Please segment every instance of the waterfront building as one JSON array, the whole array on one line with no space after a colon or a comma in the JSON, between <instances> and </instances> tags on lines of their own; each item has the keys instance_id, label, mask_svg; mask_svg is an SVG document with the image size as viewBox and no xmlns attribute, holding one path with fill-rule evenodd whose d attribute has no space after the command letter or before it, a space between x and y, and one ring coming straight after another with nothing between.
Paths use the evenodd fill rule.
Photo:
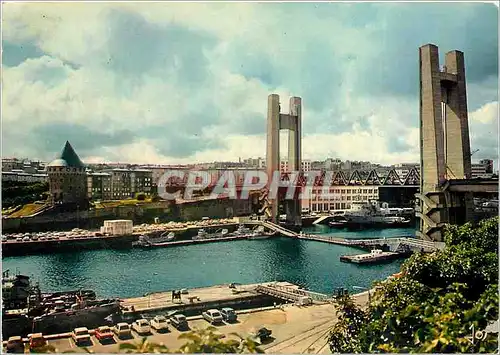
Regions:
<instances>
[{"instance_id":1,"label":"waterfront building","mask_svg":"<svg viewBox=\"0 0 500 355\"><path fill-rule=\"evenodd\" d=\"M64 204L68 203L75 204L80 204L87 201L87 185L86 168L74 150L69 141L67 141L60 155L54 160L47 165L47 171L49 183L50 198L51 204Z\"/></svg>"},{"instance_id":2,"label":"waterfront building","mask_svg":"<svg viewBox=\"0 0 500 355\"><path fill-rule=\"evenodd\" d=\"M379 200L379 186L369 185L371 186L332 186L329 190L325 190L320 186L310 188L309 192L310 199L302 199L302 208L307 208L313 212L327 212L333 210L343 210L350 209L352 201L360 201Z\"/></svg>"},{"instance_id":3,"label":"waterfront building","mask_svg":"<svg viewBox=\"0 0 500 355\"><path fill-rule=\"evenodd\" d=\"M88 195L89 199L94 200L112 200L111 180L111 176L109 173L99 172L89 172L87 176L88 184Z\"/></svg>"},{"instance_id":4,"label":"waterfront building","mask_svg":"<svg viewBox=\"0 0 500 355\"><path fill-rule=\"evenodd\" d=\"M131 172L131 190L132 194L141 193L148 195L150 195L152 191L152 171L144 169L136 169Z\"/></svg>"},{"instance_id":5,"label":"waterfront building","mask_svg":"<svg viewBox=\"0 0 500 355\"><path fill-rule=\"evenodd\" d=\"M152 172L151 170L141 169L134 170L122 168L116 168L109 170L105 170L102 172L109 175L110 184L109 188L110 194L106 195L106 199L117 200L131 198L135 197L136 193L143 193L147 195L150 195L152 191L153 181Z\"/></svg>"},{"instance_id":6,"label":"waterfront building","mask_svg":"<svg viewBox=\"0 0 500 355\"><path fill-rule=\"evenodd\" d=\"M122 168L116 168L107 172L111 174L111 183L112 199L117 200L124 199L132 197L131 182L131 170Z\"/></svg>"}]
</instances>

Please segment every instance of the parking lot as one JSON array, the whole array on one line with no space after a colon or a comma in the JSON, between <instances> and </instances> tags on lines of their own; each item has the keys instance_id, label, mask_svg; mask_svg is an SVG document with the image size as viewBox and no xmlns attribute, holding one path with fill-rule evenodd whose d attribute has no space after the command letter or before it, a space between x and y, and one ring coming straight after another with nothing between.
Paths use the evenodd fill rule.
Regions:
<instances>
[{"instance_id":1,"label":"parking lot","mask_svg":"<svg viewBox=\"0 0 500 355\"><path fill-rule=\"evenodd\" d=\"M326 342L325 336L336 318L334 307L330 305L317 305L315 306L303 307L289 306L282 309L274 309L238 315L238 321L232 324L225 323L216 327L218 332L232 338L234 336L229 334L234 332L244 337L248 336L252 331L261 327L265 327L273 331L270 340L260 347L265 350L272 353L324 353ZM170 349L177 349L187 341L177 337L186 331L180 331L169 325L169 331L161 334L152 329L152 334L147 336L150 341L156 343L162 343ZM92 335L89 347L94 353L105 353L118 352L120 342L140 342L143 336L132 331L132 339L121 340L114 336L114 343L102 344ZM71 351L76 352L85 351L76 346L72 337L49 340L50 345L54 346L58 352ZM189 326L190 330L207 328L210 324L202 319L189 320Z\"/></svg>"}]
</instances>

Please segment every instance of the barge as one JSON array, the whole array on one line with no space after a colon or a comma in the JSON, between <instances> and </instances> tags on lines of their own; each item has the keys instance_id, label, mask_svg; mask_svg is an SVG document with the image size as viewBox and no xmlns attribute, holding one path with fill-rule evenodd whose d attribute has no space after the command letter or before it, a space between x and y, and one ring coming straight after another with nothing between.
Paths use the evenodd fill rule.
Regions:
<instances>
[{"instance_id":1,"label":"barge","mask_svg":"<svg viewBox=\"0 0 500 355\"><path fill-rule=\"evenodd\" d=\"M91 234L74 237L58 237L57 239L43 240L29 240L25 241L11 240L2 241L2 253L4 257L57 252L63 252L102 249L112 248L117 249L131 247L133 241L138 240L138 236L133 234L117 236L95 236Z\"/></svg>"}]
</instances>

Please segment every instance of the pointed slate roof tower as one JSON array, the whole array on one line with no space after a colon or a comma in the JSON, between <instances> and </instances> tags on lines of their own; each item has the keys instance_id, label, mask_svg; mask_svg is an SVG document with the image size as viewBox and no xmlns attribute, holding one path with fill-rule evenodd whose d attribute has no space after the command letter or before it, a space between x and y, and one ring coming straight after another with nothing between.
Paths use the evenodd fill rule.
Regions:
<instances>
[{"instance_id":1,"label":"pointed slate roof tower","mask_svg":"<svg viewBox=\"0 0 500 355\"><path fill-rule=\"evenodd\" d=\"M66 143L60 155L47 166L51 166L72 167L77 168L85 168L85 166L78 156L69 142L70 141L66 141Z\"/></svg>"}]
</instances>

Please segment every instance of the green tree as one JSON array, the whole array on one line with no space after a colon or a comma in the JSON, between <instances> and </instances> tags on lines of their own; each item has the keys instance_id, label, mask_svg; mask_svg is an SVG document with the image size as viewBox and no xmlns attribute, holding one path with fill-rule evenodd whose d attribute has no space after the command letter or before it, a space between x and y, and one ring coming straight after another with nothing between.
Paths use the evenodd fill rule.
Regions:
<instances>
[{"instance_id":1,"label":"green tree","mask_svg":"<svg viewBox=\"0 0 500 355\"><path fill-rule=\"evenodd\" d=\"M329 337L331 352L489 352L496 351L498 344L497 337L489 336L483 340L477 340L473 343L469 340L472 325L477 330L484 329L488 323L498 318L498 217L480 222L478 226L468 225L448 227L445 234L446 249L429 254L416 253L402 265L402 277L385 281L375 285L375 291L366 314L353 304L349 297L338 299L339 307L339 323L333 328Z\"/></svg>"}]
</instances>

